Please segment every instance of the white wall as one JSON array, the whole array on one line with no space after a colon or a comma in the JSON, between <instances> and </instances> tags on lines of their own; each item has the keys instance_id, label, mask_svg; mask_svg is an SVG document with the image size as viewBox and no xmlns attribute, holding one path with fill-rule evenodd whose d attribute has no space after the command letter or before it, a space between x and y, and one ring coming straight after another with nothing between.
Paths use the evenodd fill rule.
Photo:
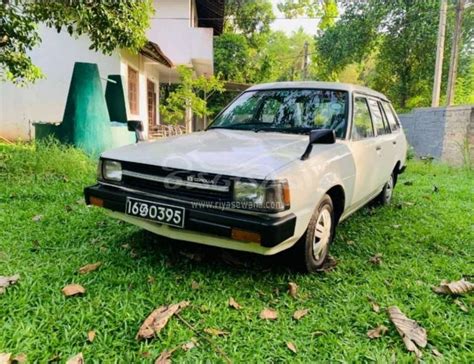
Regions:
<instances>
[{"instance_id":1,"label":"white wall","mask_svg":"<svg viewBox=\"0 0 474 364\"><path fill-rule=\"evenodd\" d=\"M41 68L47 78L38 80L35 84L20 88L8 82L0 82L0 135L12 139L22 138L27 139L34 134L34 127L30 124L37 121L60 122L62 120L72 73L75 62L98 63L100 76L105 79L109 74L120 74L120 59L118 53L108 56L88 50L90 43L87 37L83 36L73 40L66 32L58 33L54 30L41 26L40 31L42 44L30 52L34 64ZM105 90L105 80L103 80L104 92Z\"/></svg>"},{"instance_id":2,"label":"white wall","mask_svg":"<svg viewBox=\"0 0 474 364\"><path fill-rule=\"evenodd\" d=\"M156 12L151 21L151 27L147 33L148 38L159 45L162 50L171 60L176 65L193 65L193 60L200 60L200 64L207 64L201 72L209 74L213 73L213 28L197 28L197 16L194 0L155 0L154 4Z\"/></svg>"}]
</instances>

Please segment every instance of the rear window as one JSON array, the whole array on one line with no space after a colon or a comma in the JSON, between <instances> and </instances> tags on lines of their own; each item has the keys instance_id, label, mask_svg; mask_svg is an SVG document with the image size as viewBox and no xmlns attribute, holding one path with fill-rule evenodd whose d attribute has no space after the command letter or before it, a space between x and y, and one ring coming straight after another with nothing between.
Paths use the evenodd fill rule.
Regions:
<instances>
[{"instance_id":1,"label":"rear window","mask_svg":"<svg viewBox=\"0 0 474 364\"><path fill-rule=\"evenodd\" d=\"M394 131L399 129L399 125L397 119L391 106L389 102L383 101L382 104L383 108L391 130Z\"/></svg>"}]
</instances>

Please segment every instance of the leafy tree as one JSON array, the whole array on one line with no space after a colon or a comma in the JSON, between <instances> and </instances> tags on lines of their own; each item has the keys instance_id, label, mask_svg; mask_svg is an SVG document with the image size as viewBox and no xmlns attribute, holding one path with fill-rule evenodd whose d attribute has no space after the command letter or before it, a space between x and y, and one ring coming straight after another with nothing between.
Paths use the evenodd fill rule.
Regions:
<instances>
[{"instance_id":1,"label":"leafy tree","mask_svg":"<svg viewBox=\"0 0 474 364\"><path fill-rule=\"evenodd\" d=\"M220 36L215 38L214 45L214 53L215 69L216 73L221 75L224 79L239 82L248 82L251 78L250 73L251 69L249 65L251 57L251 50L246 37L241 34L229 33L225 33Z\"/></svg>"},{"instance_id":2,"label":"leafy tree","mask_svg":"<svg viewBox=\"0 0 474 364\"><path fill-rule=\"evenodd\" d=\"M223 92L223 82L213 76L208 78L202 76L195 78L192 69L182 66L178 66L177 70L180 75L180 82L177 86L168 96L160 106L160 113L166 123L173 124L184 121L186 110L188 108L196 115L201 117L210 115L207 105L207 95L216 92Z\"/></svg>"},{"instance_id":3,"label":"leafy tree","mask_svg":"<svg viewBox=\"0 0 474 364\"><path fill-rule=\"evenodd\" d=\"M292 18L305 15L313 18L320 17L321 19L318 25L318 29L324 30L332 26L339 13L336 0L284 0L278 4L278 9L286 15L287 17Z\"/></svg>"},{"instance_id":4,"label":"leafy tree","mask_svg":"<svg viewBox=\"0 0 474 364\"><path fill-rule=\"evenodd\" d=\"M130 0L114 1L82 1L78 0L62 1L30 1L20 2L3 0L0 6L0 55L1 79L6 79L18 84L33 82L42 76L41 70L34 64L27 53L42 42L38 32L38 24L42 23L60 32L65 30L72 36L87 35L92 43L89 49L109 54L116 48L127 48L133 51L139 50L146 42L145 32L149 25L150 18L154 10L151 0L139 1Z\"/></svg>"},{"instance_id":5,"label":"leafy tree","mask_svg":"<svg viewBox=\"0 0 474 364\"><path fill-rule=\"evenodd\" d=\"M352 64L360 65L362 81L370 86L387 94L398 107L405 110L417 106L429 105L430 101L434 68L439 8L439 2L421 1L384 2L370 0L366 2L353 2L348 5L340 19L317 39L317 48L323 77L327 79L338 79L339 73ZM446 40L445 68L449 62L451 25L448 29ZM465 44L472 43L472 31L465 33ZM465 26L472 23L470 11L465 12ZM463 76L468 73L469 67L460 68L459 76ZM365 66L370 58L375 64L369 69ZM448 16L452 25L453 16ZM444 77L447 77L447 67L444 72Z\"/></svg>"},{"instance_id":6,"label":"leafy tree","mask_svg":"<svg viewBox=\"0 0 474 364\"><path fill-rule=\"evenodd\" d=\"M226 0L226 16L225 29L226 33L241 33L249 39L251 39L258 34L268 33L270 30L270 24L274 21L275 17L272 7L271 1L267 0Z\"/></svg>"}]
</instances>

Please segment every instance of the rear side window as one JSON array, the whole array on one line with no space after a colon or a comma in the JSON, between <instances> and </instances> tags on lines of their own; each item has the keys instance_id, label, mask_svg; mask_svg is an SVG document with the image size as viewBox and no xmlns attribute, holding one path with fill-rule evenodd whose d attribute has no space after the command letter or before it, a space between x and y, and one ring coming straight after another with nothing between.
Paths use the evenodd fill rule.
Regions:
<instances>
[{"instance_id":1,"label":"rear side window","mask_svg":"<svg viewBox=\"0 0 474 364\"><path fill-rule=\"evenodd\" d=\"M390 104L387 102L383 101L382 103L383 109L385 113L387 119L391 130L394 131L399 129L399 125L392 108Z\"/></svg>"},{"instance_id":2,"label":"rear side window","mask_svg":"<svg viewBox=\"0 0 474 364\"><path fill-rule=\"evenodd\" d=\"M377 101L373 99L369 99L368 103L370 107L374 129L376 130L377 134L377 135L381 135L386 134L390 132L388 126L385 125L381 110L380 109Z\"/></svg>"},{"instance_id":3,"label":"rear side window","mask_svg":"<svg viewBox=\"0 0 474 364\"><path fill-rule=\"evenodd\" d=\"M356 97L354 101L354 114L352 130L352 140L360 140L374 136L374 133L370 114L366 98L362 97Z\"/></svg>"}]
</instances>

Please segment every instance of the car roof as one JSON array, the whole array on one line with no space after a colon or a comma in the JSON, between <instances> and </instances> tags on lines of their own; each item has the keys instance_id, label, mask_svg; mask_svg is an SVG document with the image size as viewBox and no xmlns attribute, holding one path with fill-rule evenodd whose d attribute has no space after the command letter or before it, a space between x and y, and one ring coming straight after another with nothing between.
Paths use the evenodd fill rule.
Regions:
<instances>
[{"instance_id":1,"label":"car roof","mask_svg":"<svg viewBox=\"0 0 474 364\"><path fill-rule=\"evenodd\" d=\"M300 88L323 89L338 90L343 91L360 93L372 96L377 97L384 100L388 100L386 96L376 91L366 87L347 83L331 82L309 81L294 81L290 82L279 82L259 84L252 86L245 91L267 90Z\"/></svg>"}]
</instances>

